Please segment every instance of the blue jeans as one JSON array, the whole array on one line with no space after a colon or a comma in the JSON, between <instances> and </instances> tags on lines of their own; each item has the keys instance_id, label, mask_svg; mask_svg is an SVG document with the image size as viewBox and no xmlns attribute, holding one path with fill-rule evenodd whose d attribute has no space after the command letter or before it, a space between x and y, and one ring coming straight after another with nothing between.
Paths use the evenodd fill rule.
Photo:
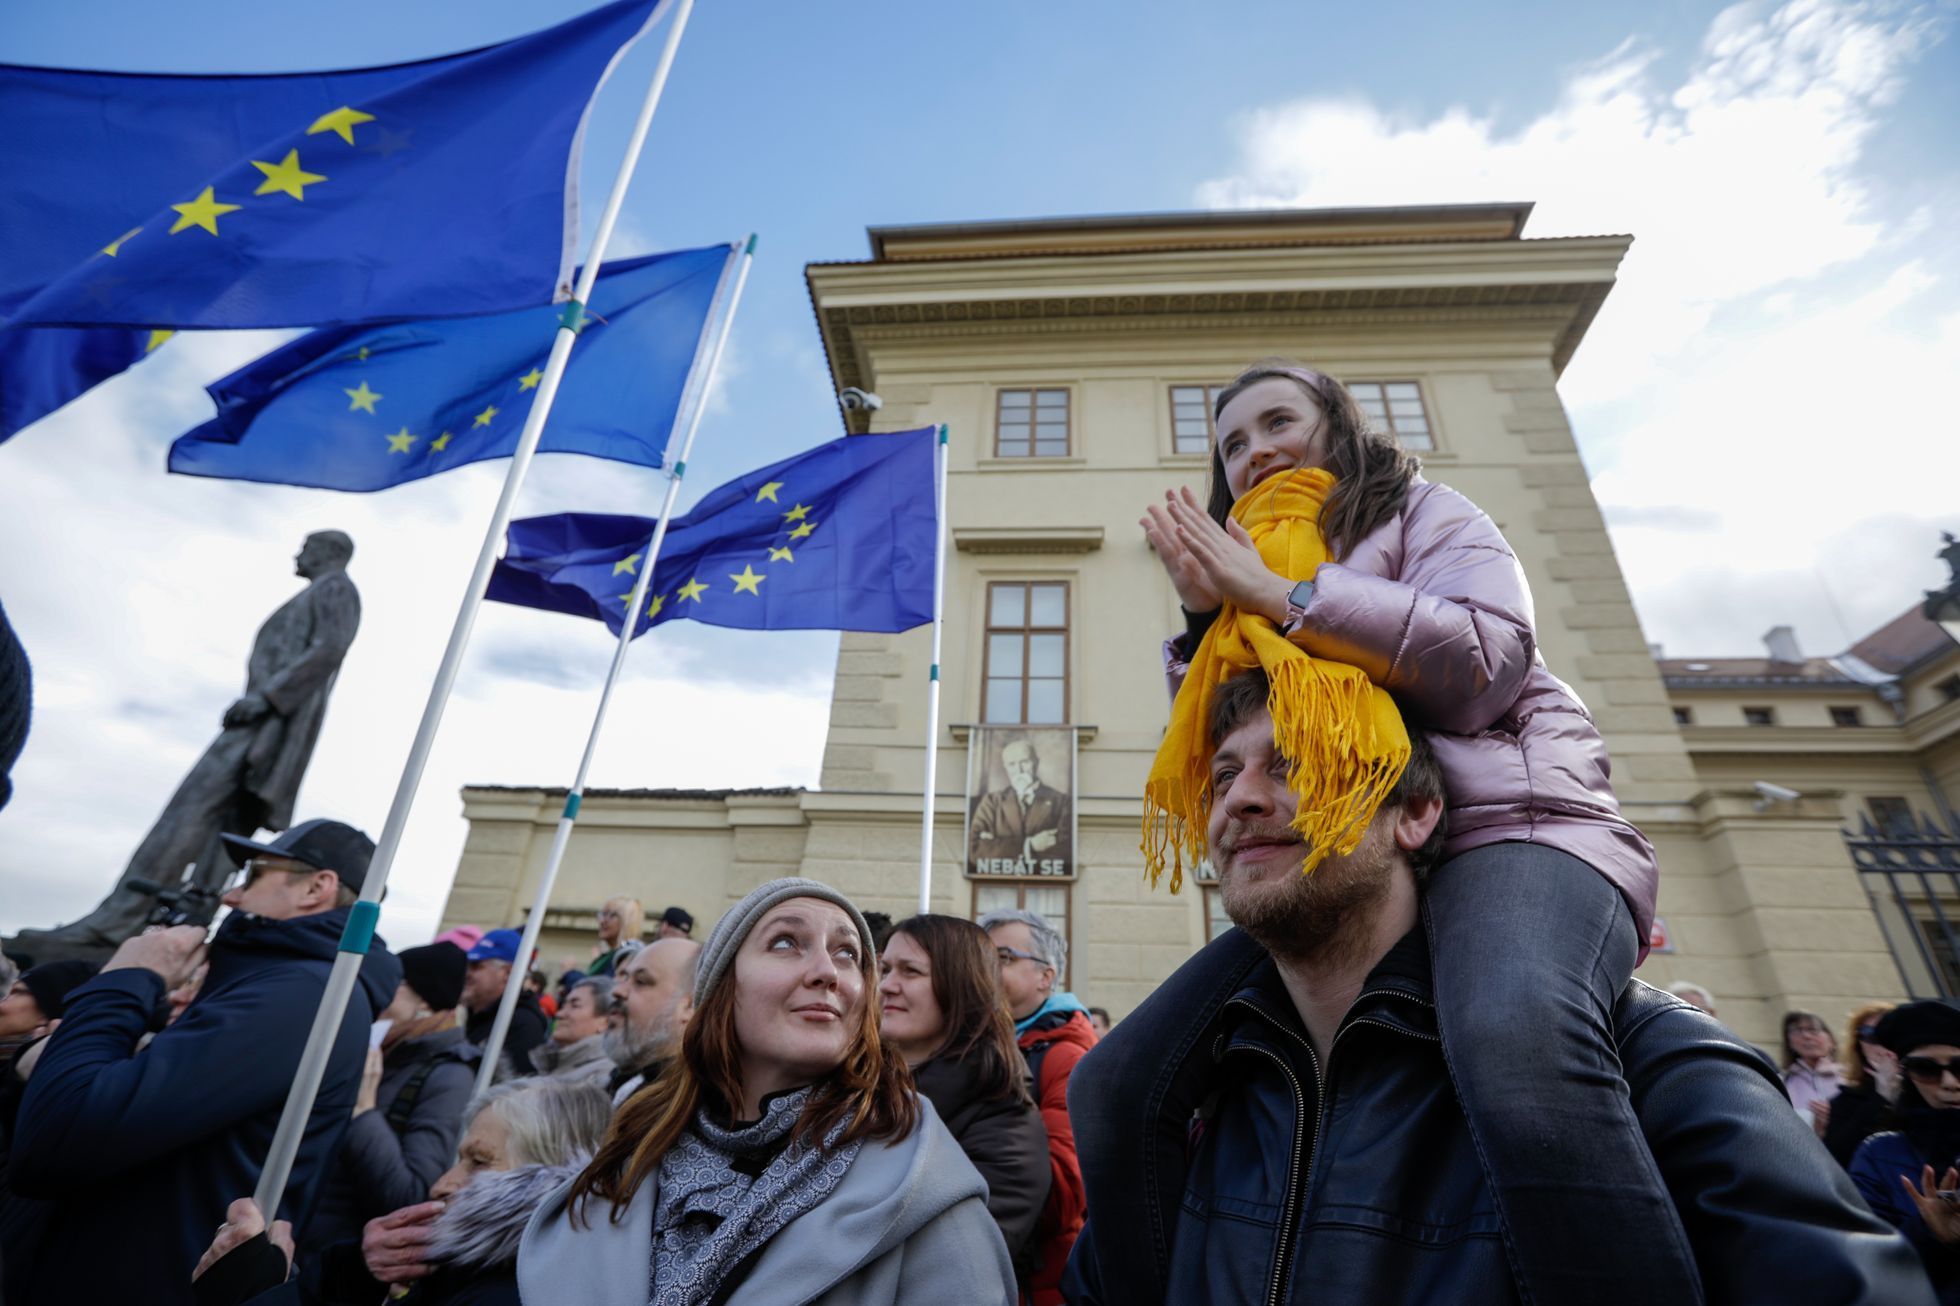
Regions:
<instances>
[{"instance_id":1,"label":"blue jeans","mask_svg":"<svg viewBox=\"0 0 1960 1306\"><path fill-rule=\"evenodd\" d=\"M1700 1282L1687 1238L1636 1119L1612 1034L1611 1013L1639 955L1636 928L1626 901L1604 877L1574 856L1541 846L1511 841L1473 850L1443 863L1430 874L1422 896L1445 1060L1495 1199L1526 1299L1547 1306L1701 1302Z\"/></svg>"}]
</instances>

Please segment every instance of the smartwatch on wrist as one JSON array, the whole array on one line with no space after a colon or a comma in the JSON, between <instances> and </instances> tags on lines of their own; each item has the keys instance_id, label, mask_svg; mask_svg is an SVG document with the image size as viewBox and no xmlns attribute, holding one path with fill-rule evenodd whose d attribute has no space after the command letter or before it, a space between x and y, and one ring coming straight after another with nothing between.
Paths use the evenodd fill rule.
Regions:
<instances>
[{"instance_id":1,"label":"smartwatch on wrist","mask_svg":"<svg viewBox=\"0 0 1960 1306\"><path fill-rule=\"evenodd\" d=\"M1309 580L1303 580L1294 586L1287 595L1286 628L1296 628L1306 617L1306 608L1314 592L1314 583Z\"/></svg>"}]
</instances>

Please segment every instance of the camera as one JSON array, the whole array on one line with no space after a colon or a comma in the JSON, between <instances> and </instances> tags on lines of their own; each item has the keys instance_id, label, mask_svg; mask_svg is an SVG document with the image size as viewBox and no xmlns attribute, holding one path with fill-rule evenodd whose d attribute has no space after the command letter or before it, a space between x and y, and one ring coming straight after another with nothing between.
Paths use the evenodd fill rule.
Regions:
<instances>
[{"instance_id":1,"label":"camera","mask_svg":"<svg viewBox=\"0 0 1960 1306\"><path fill-rule=\"evenodd\" d=\"M856 387L848 387L840 392L839 400L845 411L876 411L882 408L882 401L879 396Z\"/></svg>"},{"instance_id":2,"label":"camera","mask_svg":"<svg viewBox=\"0 0 1960 1306\"><path fill-rule=\"evenodd\" d=\"M190 885L165 886L142 878L131 878L126 887L154 898L156 902L145 921L146 926L208 925L216 912L221 896L218 892L202 890Z\"/></svg>"}]
</instances>

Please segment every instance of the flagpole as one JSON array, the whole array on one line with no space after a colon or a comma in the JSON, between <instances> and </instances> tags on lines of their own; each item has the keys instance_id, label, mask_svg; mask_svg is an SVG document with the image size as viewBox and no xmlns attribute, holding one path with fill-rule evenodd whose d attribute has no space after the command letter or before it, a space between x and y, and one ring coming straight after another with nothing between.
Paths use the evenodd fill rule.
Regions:
<instances>
[{"instance_id":1,"label":"flagpole","mask_svg":"<svg viewBox=\"0 0 1960 1306\"><path fill-rule=\"evenodd\" d=\"M379 902L500 545L561 380L609 243L692 7L692 0L676 0L676 12L590 247L572 301L566 305L548 360L496 505L359 896L352 909L253 1197L269 1224L275 1217L363 961L370 947L379 916Z\"/></svg>"},{"instance_id":2,"label":"flagpole","mask_svg":"<svg viewBox=\"0 0 1960 1306\"><path fill-rule=\"evenodd\" d=\"M708 351L686 414L677 458L669 459L668 486L627 605L627 611L607 676L604 681L581 760L568 793L518 950L519 963L512 966L491 1031L484 1045L474 1088L480 1094L489 1088L523 987L528 961L532 955L582 801L583 792L609 704L644 606L693 444L751 265L756 238L753 234L729 263L734 279L711 345L705 332L701 343Z\"/></svg>"},{"instance_id":3,"label":"flagpole","mask_svg":"<svg viewBox=\"0 0 1960 1306\"><path fill-rule=\"evenodd\" d=\"M936 456L936 516L934 590L934 606L931 643L931 664L928 689L923 811L919 889L919 913L924 914L931 911L931 884L938 747L938 726L941 681L940 666L944 613L944 581L948 524L946 519L949 457L948 426L938 426Z\"/></svg>"}]
</instances>

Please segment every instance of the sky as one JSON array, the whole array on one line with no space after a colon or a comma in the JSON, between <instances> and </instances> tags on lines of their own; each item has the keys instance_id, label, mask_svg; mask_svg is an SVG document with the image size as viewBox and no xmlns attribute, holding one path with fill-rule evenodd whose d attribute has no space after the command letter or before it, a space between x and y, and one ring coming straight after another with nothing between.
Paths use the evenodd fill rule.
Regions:
<instances>
[{"instance_id":1,"label":"sky","mask_svg":"<svg viewBox=\"0 0 1960 1306\"><path fill-rule=\"evenodd\" d=\"M1960 246L1947 236L1960 196L1960 2L1512 3L1505 4L1004 0L987 6L698 0L609 257L760 235L757 260L678 506L726 479L841 432L801 271L807 262L865 257L867 225L1218 208L1531 200L1527 237L1631 232L1636 242L1560 388L1648 638L1675 655L1752 655L1770 625L1791 624L1806 652L1835 653L1942 581L1937 532L1960 529L1960 434L1947 399L1960 359ZM253 631L298 585L290 561L308 530L346 529L365 610L299 800L300 811L379 830L505 467L490 463L370 496L165 476L167 443L211 412L202 387L287 337L265 332L177 337L141 365L0 446L0 598L34 661L35 724L0 821L0 931L74 918L100 899L238 694ZM0 62L132 71L270 72L394 63L503 40L579 12L576 0L266 5L257 0L68 0L12 11L0 33ZM635 648L593 764L594 787L815 785L837 636L733 632L673 622ZM611 641L595 622L485 605L391 876L382 928L399 946L429 937L461 850L463 784L567 784L582 749ZM643 470L565 455L536 461L517 512L651 511L666 482ZM592 109L581 178L587 230L593 226L657 55L659 33L624 58Z\"/></svg>"}]
</instances>

